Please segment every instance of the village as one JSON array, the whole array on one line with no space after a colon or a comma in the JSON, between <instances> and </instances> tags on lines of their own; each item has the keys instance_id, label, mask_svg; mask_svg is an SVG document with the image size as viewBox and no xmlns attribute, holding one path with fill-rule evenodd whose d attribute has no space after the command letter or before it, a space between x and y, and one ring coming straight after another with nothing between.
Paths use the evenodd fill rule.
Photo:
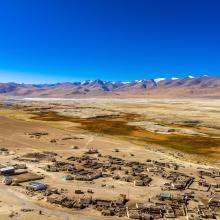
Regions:
<instances>
[{"instance_id":1,"label":"village","mask_svg":"<svg viewBox=\"0 0 220 220\"><path fill-rule=\"evenodd\" d=\"M220 220L220 27L220 0L28 0L0 0L0 188L0 220L197 220Z\"/></svg>"},{"instance_id":2,"label":"village","mask_svg":"<svg viewBox=\"0 0 220 220\"><path fill-rule=\"evenodd\" d=\"M55 102L19 101L3 102L0 106L0 195L0 219L49 219L53 220L62 219L68 220L79 219L87 220L114 219L176 219L180 220L187 219L191 220L206 219L220 219L220 170L218 160L218 148L209 148L208 142L213 143L218 141L218 137L210 139L205 133L201 134L202 126L189 123L194 123L194 119L179 110L178 123L169 116L166 109L168 105L164 106L164 113L156 102L153 111L144 112L145 107L140 109L140 115L134 114L137 109L137 105L143 106L143 101L134 104L121 102L114 103L111 107L103 102L90 103L77 101L73 102ZM151 141L153 137L157 141L171 136L173 132L163 133L166 129L160 128L167 120L171 121L170 129L176 126L183 126L187 118L187 129L194 130L190 134L182 133L175 134L179 139L174 144L181 145L185 138L191 138L189 144L196 146L202 143L207 144L207 148L201 147L204 151L193 153L164 146ZM157 131L144 130L137 125L133 126L128 124L152 121L154 116ZM213 123L215 118L215 114L208 119L201 118L206 126ZM181 106L171 103L170 112L174 106ZM159 116L162 122L158 125ZM200 143L196 140L201 137ZM148 122L147 127L152 126ZM194 137L197 142L193 143Z\"/></svg>"},{"instance_id":3,"label":"village","mask_svg":"<svg viewBox=\"0 0 220 220\"><path fill-rule=\"evenodd\" d=\"M80 210L92 208L103 216L114 216L135 219L166 219L170 218L196 220L197 219L220 219L220 170L216 169L206 169L198 167L194 173L189 173L187 168L184 165L173 162L164 162L148 159L142 163L135 159L129 160L120 156L120 150L115 148L111 150L115 156L107 155L103 155L101 151L93 147L86 150L80 155L76 153L80 148L77 146L72 146L73 156L62 158L57 153L49 152L35 152L22 155L15 155L5 148L0 148L0 153L1 163L0 172L3 184L20 191L27 196L38 201L44 201L53 206L66 208L74 210ZM106 197L101 195L112 190L117 192L112 195L112 199ZM118 193L117 188L121 183L126 190L122 193ZM135 192L143 194L143 199L135 199ZM49 182L50 174L55 174L57 179ZM63 181L62 188L56 187L56 185L59 181ZM100 189L104 192L100 195Z\"/></svg>"}]
</instances>

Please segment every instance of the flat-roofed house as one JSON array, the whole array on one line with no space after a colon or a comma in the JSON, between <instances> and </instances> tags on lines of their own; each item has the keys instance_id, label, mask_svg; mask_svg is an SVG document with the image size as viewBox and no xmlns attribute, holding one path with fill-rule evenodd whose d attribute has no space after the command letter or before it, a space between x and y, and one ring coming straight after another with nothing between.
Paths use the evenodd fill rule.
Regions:
<instances>
[{"instance_id":1,"label":"flat-roofed house","mask_svg":"<svg viewBox=\"0 0 220 220\"><path fill-rule=\"evenodd\" d=\"M0 169L0 174L3 175L10 175L14 174L15 170L16 169L12 166L6 166L8 167L4 167Z\"/></svg>"}]
</instances>

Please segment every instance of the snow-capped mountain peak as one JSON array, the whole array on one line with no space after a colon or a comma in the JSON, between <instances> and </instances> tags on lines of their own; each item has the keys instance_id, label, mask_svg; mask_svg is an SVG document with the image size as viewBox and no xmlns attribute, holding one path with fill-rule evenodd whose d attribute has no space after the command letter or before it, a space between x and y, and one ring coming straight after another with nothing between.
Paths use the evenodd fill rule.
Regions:
<instances>
[{"instance_id":1,"label":"snow-capped mountain peak","mask_svg":"<svg viewBox=\"0 0 220 220\"><path fill-rule=\"evenodd\" d=\"M134 82L139 83L143 82L145 80L134 80Z\"/></svg>"},{"instance_id":2,"label":"snow-capped mountain peak","mask_svg":"<svg viewBox=\"0 0 220 220\"><path fill-rule=\"evenodd\" d=\"M215 77L204 75L196 77L191 76L180 78L173 77L171 78L160 78L143 80L123 81L113 81L91 80L86 80L79 82L69 82L53 84L28 84L6 83L0 83L0 96L41 96L56 97L75 97L84 96L88 95L89 97L103 95L109 95L129 97L149 95L154 96L161 96L174 97L178 96L185 97L207 96L220 97L220 76L215 76ZM193 80L193 78L197 79L199 80Z\"/></svg>"},{"instance_id":3,"label":"snow-capped mountain peak","mask_svg":"<svg viewBox=\"0 0 220 220\"><path fill-rule=\"evenodd\" d=\"M192 79L196 77L189 75L188 75L187 78L191 78Z\"/></svg>"},{"instance_id":4,"label":"snow-capped mountain peak","mask_svg":"<svg viewBox=\"0 0 220 220\"><path fill-rule=\"evenodd\" d=\"M167 78L158 78L153 80L156 82L157 83L166 79Z\"/></svg>"}]
</instances>

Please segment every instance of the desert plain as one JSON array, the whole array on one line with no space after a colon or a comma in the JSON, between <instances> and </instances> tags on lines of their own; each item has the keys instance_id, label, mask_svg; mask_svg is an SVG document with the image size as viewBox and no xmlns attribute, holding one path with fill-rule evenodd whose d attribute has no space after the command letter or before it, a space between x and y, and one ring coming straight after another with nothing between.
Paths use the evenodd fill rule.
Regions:
<instances>
[{"instance_id":1,"label":"desert plain","mask_svg":"<svg viewBox=\"0 0 220 220\"><path fill-rule=\"evenodd\" d=\"M83 99L29 98L9 99L5 98L0 101L0 144L1 150L0 159L2 167L19 167L18 164L26 165L25 172L11 175L12 181L11 185L0 184L0 219L102 219L125 219L135 217L139 219L158 219L162 218L191 219L203 218L206 212L206 217L220 219L220 212L219 205L213 205L213 201L219 199L218 195L220 168L220 99L147 99L137 98L123 99L97 98ZM29 189L28 185L32 181L27 179L27 174L36 175L42 178L38 181L48 187L44 190L34 191ZM55 196L59 197L68 202L66 206L53 201ZM79 207L79 203L85 198L89 203ZM2 175L2 180L6 177ZM195 218L190 218L192 214Z\"/></svg>"}]
</instances>

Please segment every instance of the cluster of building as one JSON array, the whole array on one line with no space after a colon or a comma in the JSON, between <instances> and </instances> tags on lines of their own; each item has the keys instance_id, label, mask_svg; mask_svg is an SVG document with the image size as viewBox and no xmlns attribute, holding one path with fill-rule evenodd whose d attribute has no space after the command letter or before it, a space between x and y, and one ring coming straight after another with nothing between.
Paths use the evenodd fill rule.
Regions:
<instances>
[{"instance_id":1,"label":"cluster of building","mask_svg":"<svg viewBox=\"0 0 220 220\"><path fill-rule=\"evenodd\" d=\"M171 218L185 217L187 219L194 220L206 218L213 219L220 219L220 171L217 169L207 169L200 167L194 173L190 173L188 169L181 165L173 162L162 162L148 159L144 162L129 160L119 157L107 155L103 155L96 149L92 148L80 156L72 156L62 160L55 154L49 152L39 153L31 153L15 158L19 162L26 158L42 160L47 160L46 165L41 168L48 172L61 172L65 174L63 179L67 181L93 182L98 179L112 178L112 182L117 181L123 182L133 187L141 187L144 195L150 192L155 178L160 178L161 184L157 194L147 199L145 197L141 202L133 200L128 195L120 194L117 199L110 199L108 200L94 196L92 190L88 188L87 193L83 192L79 189L74 190L76 195L71 197L67 194L59 190L38 181L44 177L29 172L25 163L19 163L0 166L0 175L2 175L2 182L7 185L17 185L25 183L22 187L28 192L39 193L46 197L46 202L68 208L81 209L91 207L99 211L102 215L111 216L126 216L133 219L146 219Z\"/></svg>"},{"instance_id":2,"label":"cluster of building","mask_svg":"<svg viewBox=\"0 0 220 220\"><path fill-rule=\"evenodd\" d=\"M121 217L126 215L126 207L125 205L127 201L126 196L122 194L115 200L109 200L97 199L93 199L92 196L83 196L79 198L68 197L56 192L55 193L51 193L51 191L48 192L50 192L47 196L47 202L51 203L52 204L60 205L63 207L69 208L82 209L86 208L90 206L97 210L97 211L101 212L102 215L109 216L117 216Z\"/></svg>"}]
</instances>

